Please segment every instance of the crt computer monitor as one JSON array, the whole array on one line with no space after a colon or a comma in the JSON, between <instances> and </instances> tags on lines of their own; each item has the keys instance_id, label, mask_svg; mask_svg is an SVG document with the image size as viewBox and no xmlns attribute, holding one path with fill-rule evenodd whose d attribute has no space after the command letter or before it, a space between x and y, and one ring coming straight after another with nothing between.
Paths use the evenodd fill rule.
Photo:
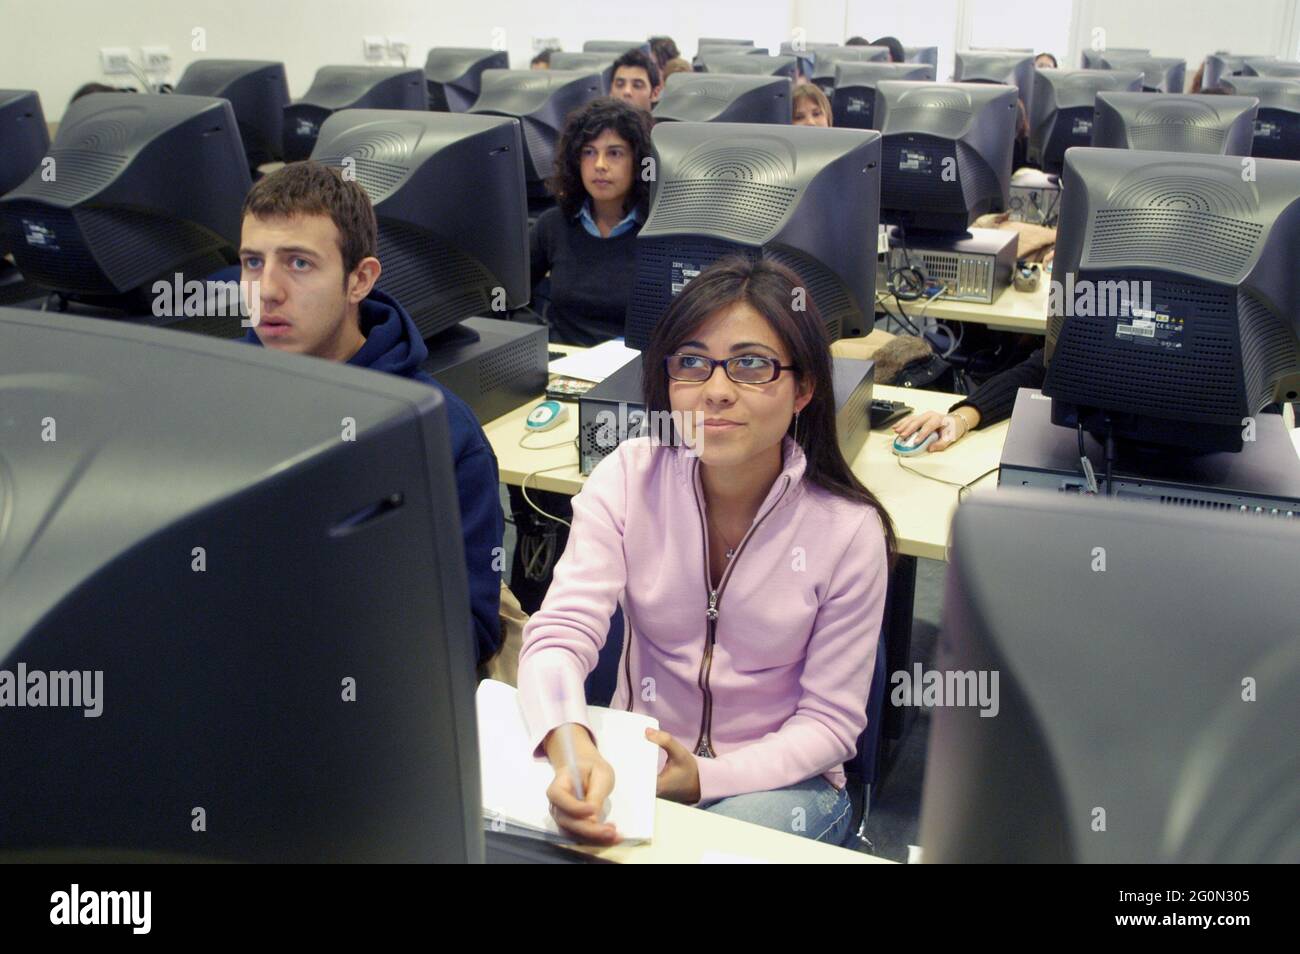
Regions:
<instances>
[{"instance_id":1,"label":"crt computer monitor","mask_svg":"<svg viewBox=\"0 0 1300 954\"><path fill-rule=\"evenodd\" d=\"M1150 48L1129 48L1115 47L1099 50L1085 49L1081 51L1081 68L1088 69L1107 69L1104 63L1106 56L1114 54L1140 54L1144 56L1150 56Z\"/></svg>"},{"instance_id":2,"label":"crt computer monitor","mask_svg":"<svg viewBox=\"0 0 1300 954\"><path fill-rule=\"evenodd\" d=\"M965 691L966 703L937 706L931 718L920 822L922 861L929 863L1296 863L1300 858L1294 729L1300 718L1300 643L1294 636L1300 601L1293 574L1300 533L1295 520L1193 510L1163 504L1020 490L971 498L957 510L934 670L955 692L996 685L997 714Z\"/></svg>"},{"instance_id":3,"label":"crt computer monitor","mask_svg":"<svg viewBox=\"0 0 1300 954\"><path fill-rule=\"evenodd\" d=\"M911 63L929 64L937 70L939 48L935 46L904 46L904 62Z\"/></svg>"},{"instance_id":4,"label":"crt computer monitor","mask_svg":"<svg viewBox=\"0 0 1300 954\"><path fill-rule=\"evenodd\" d=\"M439 47L429 50L424 69L428 109L435 111L466 112L473 106L480 93L482 73L488 69L509 69L508 51L485 48L463 48Z\"/></svg>"},{"instance_id":5,"label":"crt computer monitor","mask_svg":"<svg viewBox=\"0 0 1300 954\"><path fill-rule=\"evenodd\" d=\"M240 208L252 181L230 101L210 97L100 93L83 96L68 106L49 152L54 175L46 178L39 169L0 199L0 246L9 247L26 280L68 298L135 311L148 309L148 296L155 280L171 281L176 273L199 280L235 261L240 235Z\"/></svg>"},{"instance_id":6,"label":"crt computer monitor","mask_svg":"<svg viewBox=\"0 0 1300 954\"><path fill-rule=\"evenodd\" d=\"M410 313L424 339L448 331L466 318L524 306L530 296L527 210L519 120L497 116L392 110L348 110L330 117L322 128L312 159L350 172L372 200L379 228L378 256L382 268L377 287L394 297Z\"/></svg>"},{"instance_id":7,"label":"crt computer monitor","mask_svg":"<svg viewBox=\"0 0 1300 954\"><path fill-rule=\"evenodd\" d=\"M1228 76L1221 80L1222 88L1235 95L1256 97L1260 103L1254 126L1254 135L1250 155L1259 157L1300 160L1300 78L1294 79L1266 77Z\"/></svg>"},{"instance_id":8,"label":"crt computer monitor","mask_svg":"<svg viewBox=\"0 0 1300 954\"><path fill-rule=\"evenodd\" d=\"M798 61L796 56L790 55L765 56L742 53L725 53L717 54L709 53L700 58L701 72L737 75L780 76L793 80L796 74Z\"/></svg>"},{"instance_id":9,"label":"crt computer monitor","mask_svg":"<svg viewBox=\"0 0 1300 954\"><path fill-rule=\"evenodd\" d=\"M931 81L935 80L935 69L932 65L921 63L863 62L839 62L836 69L831 100L833 120L836 127L867 129L874 128L875 93L878 82L882 80L900 80Z\"/></svg>"},{"instance_id":10,"label":"crt computer monitor","mask_svg":"<svg viewBox=\"0 0 1300 954\"><path fill-rule=\"evenodd\" d=\"M841 44L830 42L803 42L785 41L780 44L779 51L780 55L793 55L797 56L799 71L805 76L811 76L815 63L817 50L842 48Z\"/></svg>"},{"instance_id":11,"label":"crt computer monitor","mask_svg":"<svg viewBox=\"0 0 1300 954\"><path fill-rule=\"evenodd\" d=\"M1035 69L1033 107L1029 115L1030 131L1027 157L1046 172L1059 174L1065 150L1075 146L1087 146L1092 144L1096 94L1102 91L1141 91L1142 74L1130 71Z\"/></svg>"},{"instance_id":12,"label":"crt computer monitor","mask_svg":"<svg viewBox=\"0 0 1300 954\"><path fill-rule=\"evenodd\" d=\"M650 56L651 52L649 41L613 40L596 39L584 41L582 52L614 53L616 57L631 49L636 49Z\"/></svg>"},{"instance_id":13,"label":"crt computer monitor","mask_svg":"<svg viewBox=\"0 0 1300 954\"><path fill-rule=\"evenodd\" d=\"M1271 56L1250 54L1236 54L1222 52L1207 55L1204 61L1204 70L1202 78L1202 89L1218 88L1225 79L1243 74L1247 60L1258 60L1265 61L1275 59Z\"/></svg>"},{"instance_id":14,"label":"crt computer monitor","mask_svg":"<svg viewBox=\"0 0 1300 954\"><path fill-rule=\"evenodd\" d=\"M617 55L606 52L575 52L553 51L550 58L550 69L559 70L580 70L584 72L600 72L602 94L608 95L612 86L614 65Z\"/></svg>"},{"instance_id":15,"label":"crt computer monitor","mask_svg":"<svg viewBox=\"0 0 1300 954\"><path fill-rule=\"evenodd\" d=\"M1157 96L1142 92L1117 92L1103 91L1096 94L1092 145L1099 147L1243 156L1250 155L1258 100L1252 96L1176 94Z\"/></svg>"},{"instance_id":16,"label":"crt computer monitor","mask_svg":"<svg viewBox=\"0 0 1300 954\"><path fill-rule=\"evenodd\" d=\"M0 197L20 184L42 163L50 143L48 130L38 93L32 90L0 90L0 154L4 161L0 163Z\"/></svg>"},{"instance_id":17,"label":"crt computer monitor","mask_svg":"<svg viewBox=\"0 0 1300 954\"><path fill-rule=\"evenodd\" d=\"M1079 147L1066 153L1045 351L1047 374L1043 392L1051 398L1053 423L1142 444L1202 451L1241 451L1246 420L1274 402L1300 399L1300 285L1296 281L1296 251L1300 246L1300 163L1256 158L1247 177L1240 157Z\"/></svg>"},{"instance_id":18,"label":"crt computer monitor","mask_svg":"<svg viewBox=\"0 0 1300 954\"><path fill-rule=\"evenodd\" d=\"M837 67L842 63L860 63L867 62L890 63L890 52L887 47L873 46L842 46L817 50L810 79L829 96L833 91Z\"/></svg>"},{"instance_id":19,"label":"crt computer monitor","mask_svg":"<svg viewBox=\"0 0 1300 954\"><path fill-rule=\"evenodd\" d=\"M304 160L310 155L321 127L328 117L339 110L351 108L426 110L428 106L425 77L419 69L400 67L344 66L323 66L317 72L311 86L303 97L287 105L284 110L283 154L286 161Z\"/></svg>"},{"instance_id":20,"label":"crt computer monitor","mask_svg":"<svg viewBox=\"0 0 1300 954\"><path fill-rule=\"evenodd\" d=\"M38 93L31 90L0 90L0 155L5 158L0 164L0 197L18 185L41 166L49 145L49 135ZM0 274L13 270L3 258L8 251L3 230L0 230Z\"/></svg>"},{"instance_id":21,"label":"crt computer monitor","mask_svg":"<svg viewBox=\"0 0 1300 954\"><path fill-rule=\"evenodd\" d=\"M967 50L955 53L953 80L957 82L973 82L1005 84L1015 86L1024 105L1027 118L1032 112L1032 102L1034 86L1034 57L1032 52Z\"/></svg>"},{"instance_id":22,"label":"crt computer monitor","mask_svg":"<svg viewBox=\"0 0 1300 954\"><path fill-rule=\"evenodd\" d=\"M481 95L470 113L506 116L519 120L523 137L525 181L530 200L547 200L546 182L553 172L556 148L566 120L571 112L601 95L601 76L593 69L569 70L488 70L483 74Z\"/></svg>"},{"instance_id":23,"label":"crt computer monitor","mask_svg":"<svg viewBox=\"0 0 1300 954\"><path fill-rule=\"evenodd\" d=\"M0 706L1 860L298 862L482 860L483 850L474 712L475 654L446 402L436 388L345 364L122 323L0 309L0 381L6 417L21 422L0 444L0 671L88 674L94 707L61 676L63 708ZM57 442L41 441L41 420L57 420Z\"/></svg>"},{"instance_id":24,"label":"crt computer monitor","mask_svg":"<svg viewBox=\"0 0 1300 954\"><path fill-rule=\"evenodd\" d=\"M1017 90L1013 86L973 83L934 83L886 80L877 85L874 121L882 134L881 221L903 227L906 232L963 232L981 214L1006 209L1009 197L1012 156L1017 114Z\"/></svg>"},{"instance_id":25,"label":"crt computer monitor","mask_svg":"<svg viewBox=\"0 0 1300 954\"><path fill-rule=\"evenodd\" d=\"M636 240L636 275L627 315L626 341L630 347L643 349L672 298L699 272L728 254L767 255L792 268L802 279L825 321L828 339L864 335L871 329L874 315L880 137L872 131L750 124L668 123L656 125L652 137L658 177L653 181L649 215Z\"/></svg>"},{"instance_id":26,"label":"crt computer monitor","mask_svg":"<svg viewBox=\"0 0 1300 954\"><path fill-rule=\"evenodd\" d=\"M1158 57L1147 54L1129 53L1111 51L1102 56L1102 66L1106 69L1138 71L1144 73L1143 90L1149 92L1182 94L1186 87L1186 60L1175 57Z\"/></svg>"},{"instance_id":27,"label":"crt computer monitor","mask_svg":"<svg viewBox=\"0 0 1300 954\"><path fill-rule=\"evenodd\" d=\"M737 54L755 56L767 56L769 52L767 48L761 48L748 44L736 44L720 42L706 43L701 42L697 47L697 51L692 61L693 70L699 71L704 68L704 59L708 57L725 54Z\"/></svg>"},{"instance_id":28,"label":"crt computer monitor","mask_svg":"<svg viewBox=\"0 0 1300 954\"><path fill-rule=\"evenodd\" d=\"M229 100L233 108L250 169L253 173L260 165L282 159L284 108L291 101L283 62L247 60L198 60L189 65L177 83L174 92L180 94L220 97Z\"/></svg>"},{"instance_id":29,"label":"crt computer monitor","mask_svg":"<svg viewBox=\"0 0 1300 954\"><path fill-rule=\"evenodd\" d=\"M791 80L783 76L762 76L680 72L669 77L653 114L656 124L669 122L716 123L752 123L789 124L791 120Z\"/></svg>"},{"instance_id":30,"label":"crt computer monitor","mask_svg":"<svg viewBox=\"0 0 1300 954\"><path fill-rule=\"evenodd\" d=\"M1243 64L1243 74L1270 77L1293 78L1300 77L1300 62L1278 60L1274 58L1247 58Z\"/></svg>"},{"instance_id":31,"label":"crt computer monitor","mask_svg":"<svg viewBox=\"0 0 1300 954\"><path fill-rule=\"evenodd\" d=\"M700 37L697 41L697 46L714 46L712 45L727 46L754 47L756 43L751 39L722 38L712 37Z\"/></svg>"}]
</instances>

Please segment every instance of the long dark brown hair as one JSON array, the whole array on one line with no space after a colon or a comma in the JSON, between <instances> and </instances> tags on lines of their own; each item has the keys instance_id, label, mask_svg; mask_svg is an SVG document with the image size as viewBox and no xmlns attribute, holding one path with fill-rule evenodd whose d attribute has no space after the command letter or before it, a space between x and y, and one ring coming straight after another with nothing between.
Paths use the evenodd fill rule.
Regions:
<instances>
[{"instance_id":1,"label":"long dark brown hair","mask_svg":"<svg viewBox=\"0 0 1300 954\"><path fill-rule=\"evenodd\" d=\"M603 97L589 102L568 116L556 150L554 168L548 187L566 220L577 216L588 196L581 174L581 149L609 128L628 143L633 155L632 186L625 200L623 210L625 214L639 206L645 215L649 197L649 184L642 175L645 159L651 155L651 115L617 98Z\"/></svg>"},{"instance_id":2,"label":"long dark brown hair","mask_svg":"<svg viewBox=\"0 0 1300 954\"><path fill-rule=\"evenodd\" d=\"M713 315L734 304L745 302L763 316L788 351L798 384L812 383L813 395L799 415L798 435L792 422L787 433L797 440L807 459L805 479L840 498L870 506L876 511L884 531L891 566L897 548L891 519L877 498L856 478L844 458L838 442L830 349L820 314L800 278L792 270L769 259L730 256L701 271L674 300L658 324L643 354L643 391L648 412L670 412L669 383L665 361ZM795 304L801 300L805 307L800 311Z\"/></svg>"}]
</instances>

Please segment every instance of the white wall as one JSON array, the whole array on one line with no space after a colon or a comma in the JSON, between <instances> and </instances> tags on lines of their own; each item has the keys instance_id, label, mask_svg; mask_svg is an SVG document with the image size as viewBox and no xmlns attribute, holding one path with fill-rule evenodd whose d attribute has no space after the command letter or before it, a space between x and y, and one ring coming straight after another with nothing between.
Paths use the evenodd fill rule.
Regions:
<instances>
[{"instance_id":1,"label":"white wall","mask_svg":"<svg viewBox=\"0 0 1300 954\"><path fill-rule=\"evenodd\" d=\"M1300 0L803 0L661 0L648 4L596 5L565 0L474 0L470 3L441 0L201 0L4 0L0 88L37 88L49 119L58 120L72 92L85 81L102 80L97 50L106 46L166 45L172 50L174 80L192 59L202 57L279 59L287 64L291 93L302 95L319 65L362 62L363 35L399 35L411 44L411 64L420 67L430 46L490 46L499 38L509 50L513 67L526 67L535 38L554 37L572 51L590 38L639 39L658 32L674 36L689 58L699 35L742 36L774 49L800 28L807 41L841 41L849 35L896 35L904 44L940 46L939 79L950 76L953 52L968 45L1027 47L1055 52L1063 66L1077 65L1080 47L1088 45L1093 28L1104 28L1109 46L1151 46L1156 53L1187 57L1189 77L1206 53L1222 48L1238 52L1269 52L1295 59L1300 48ZM192 30L206 30L207 52L191 51ZM135 84L126 76L111 81Z\"/></svg>"},{"instance_id":2,"label":"white wall","mask_svg":"<svg viewBox=\"0 0 1300 954\"><path fill-rule=\"evenodd\" d=\"M1300 42L1297 0L1127 0L1076 0L1078 19L1071 65L1078 65L1079 50L1090 46L1094 30L1102 30L1107 47L1149 47L1155 55L1186 58L1188 82L1207 54L1220 50L1239 53L1268 53L1288 59L1296 59Z\"/></svg>"},{"instance_id":3,"label":"white wall","mask_svg":"<svg viewBox=\"0 0 1300 954\"><path fill-rule=\"evenodd\" d=\"M512 67L526 68L533 53L532 38L558 37L564 49L579 50L584 39L643 39L658 32L679 37L686 56L693 56L696 36L740 36L774 47L790 36L791 0L662 0L650 4L602 5L556 0L544 3L521 0L431 0L212 0L126 0L120 4L93 0L4 0L0 88L36 88L49 121L58 120L75 88L90 80L138 86L130 77L106 77L100 72L99 48L125 45L137 53L142 45L168 45L174 61L173 82L194 58L280 59L286 63L291 95L302 95L321 64L363 64L362 37L369 35L401 35L411 46L410 65L421 66L430 46L492 46L499 37L509 52ZM206 53L191 50L193 29L206 30Z\"/></svg>"}]
</instances>

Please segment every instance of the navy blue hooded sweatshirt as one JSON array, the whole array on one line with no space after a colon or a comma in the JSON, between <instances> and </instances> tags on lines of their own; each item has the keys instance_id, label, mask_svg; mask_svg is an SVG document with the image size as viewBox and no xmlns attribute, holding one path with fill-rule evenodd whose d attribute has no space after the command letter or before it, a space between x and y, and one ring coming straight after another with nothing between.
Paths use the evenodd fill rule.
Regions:
<instances>
[{"instance_id":1,"label":"navy blue hooded sweatshirt","mask_svg":"<svg viewBox=\"0 0 1300 954\"><path fill-rule=\"evenodd\" d=\"M504 521L499 498L497 461L485 434L467 404L420 369L429 352L411 317L394 298L375 288L360 305L360 325L367 342L347 363L420 381L437 388L446 400L464 543L472 615L480 663L496 653L500 644L499 598L501 574L497 557L503 544ZM229 268L211 276L214 281L239 280L238 268ZM242 341L261 346L255 330L250 329Z\"/></svg>"}]
</instances>

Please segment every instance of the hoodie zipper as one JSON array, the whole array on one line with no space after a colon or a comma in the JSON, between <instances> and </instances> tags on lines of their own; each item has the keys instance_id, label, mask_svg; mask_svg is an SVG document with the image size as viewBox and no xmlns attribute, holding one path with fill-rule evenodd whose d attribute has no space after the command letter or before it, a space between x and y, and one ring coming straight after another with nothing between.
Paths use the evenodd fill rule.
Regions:
<instances>
[{"instance_id":1,"label":"hoodie zipper","mask_svg":"<svg viewBox=\"0 0 1300 954\"><path fill-rule=\"evenodd\" d=\"M790 486L790 477L785 475L782 489L775 502L751 526L742 539L725 569L716 589L712 588L707 526L697 480L699 467L697 461L692 481L703 536L705 581L709 596L706 612L706 640L697 682L703 697L700 731L694 750L694 756L701 758L716 758L711 739L712 707L712 695L709 681L719 615L719 604L729 578L751 536L776 508Z\"/></svg>"}]
</instances>

